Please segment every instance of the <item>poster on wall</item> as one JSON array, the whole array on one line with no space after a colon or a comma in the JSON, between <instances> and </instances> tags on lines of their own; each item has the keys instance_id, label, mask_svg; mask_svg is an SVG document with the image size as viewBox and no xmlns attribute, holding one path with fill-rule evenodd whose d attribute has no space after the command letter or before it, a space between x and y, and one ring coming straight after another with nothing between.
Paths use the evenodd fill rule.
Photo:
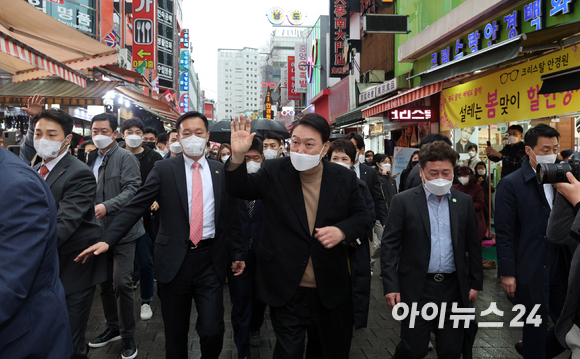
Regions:
<instances>
[{"instance_id":1,"label":"poster on wall","mask_svg":"<svg viewBox=\"0 0 580 359\"><path fill-rule=\"evenodd\" d=\"M470 156L469 156L468 152L469 147L475 145L477 148L476 153L480 152L479 151L478 140L478 128L474 127L467 127L463 128L454 130L454 148L460 155L460 161L469 160Z\"/></svg>"},{"instance_id":2,"label":"poster on wall","mask_svg":"<svg viewBox=\"0 0 580 359\"><path fill-rule=\"evenodd\" d=\"M395 147L394 150L393 161L392 174L393 176L398 175L395 179L397 184L397 188L399 188L400 179L400 175L402 171L406 169L413 153L418 150L417 148Z\"/></svg>"}]
</instances>

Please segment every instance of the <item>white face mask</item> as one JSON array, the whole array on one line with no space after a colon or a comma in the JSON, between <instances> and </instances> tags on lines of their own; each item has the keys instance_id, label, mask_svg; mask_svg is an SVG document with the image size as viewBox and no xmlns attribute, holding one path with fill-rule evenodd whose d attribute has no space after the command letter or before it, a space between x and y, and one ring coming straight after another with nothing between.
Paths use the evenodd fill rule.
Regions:
<instances>
[{"instance_id":1,"label":"white face mask","mask_svg":"<svg viewBox=\"0 0 580 359\"><path fill-rule=\"evenodd\" d=\"M104 149L106 148L113 143L113 141L112 137L107 136L103 135L97 135L92 137L93 142L98 149Z\"/></svg>"},{"instance_id":2,"label":"white face mask","mask_svg":"<svg viewBox=\"0 0 580 359\"><path fill-rule=\"evenodd\" d=\"M127 135L125 139L126 145L131 148L137 148L141 145L142 141L142 137L137 135Z\"/></svg>"},{"instance_id":3,"label":"white face mask","mask_svg":"<svg viewBox=\"0 0 580 359\"><path fill-rule=\"evenodd\" d=\"M459 177L458 180L461 184L465 186L466 185L469 183L469 178L467 177Z\"/></svg>"},{"instance_id":4,"label":"white face mask","mask_svg":"<svg viewBox=\"0 0 580 359\"><path fill-rule=\"evenodd\" d=\"M555 162L557 158L557 154L547 155L538 155L532 150L536 158L536 163L539 164L544 163L546 164L555 163Z\"/></svg>"},{"instance_id":5,"label":"white face mask","mask_svg":"<svg viewBox=\"0 0 580 359\"><path fill-rule=\"evenodd\" d=\"M246 163L247 173L250 174L255 173L260 169L261 165L259 162L251 161L247 162Z\"/></svg>"},{"instance_id":6,"label":"white face mask","mask_svg":"<svg viewBox=\"0 0 580 359\"><path fill-rule=\"evenodd\" d=\"M230 155L225 155L227 156L222 156L221 159L221 161L225 164L230 157Z\"/></svg>"},{"instance_id":7,"label":"white face mask","mask_svg":"<svg viewBox=\"0 0 580 359\"><path fill-rule=\"evenodd\" d=\"M159 150L159 153L163 156L165 156L169 151L170 150L166 147L165 149L161 150Z\"/></svg>"},{"instance_id":8,"label":"white face mask","mask_svg":"<svg viewBox=\"0 0 580 359\"><path fill-rule=\"evenodd\" d=\"M34 139L34 147L37 153L41 158L45 160L58 157L60 150L61 152L62 144L66 141L66 137L64 141L53 141L46 139Z\"/></svg>"},{"instance_id":9,"label":"white face mask","mask_svg":"<svg viewBox=\"0 0 580 359\"><path fill-rule=\"evenodd\" d=\"M358 158L358 163L361 164L365 162L365 156L363 155L359 155Z\"/></svg>"},{"instance_id":10,"label":"white face mask","mask_svg":"<svg viewBox=\"0 0 580 359\"><path fill-rule=\"evenodd\" d=\"M519 142L519 138L516 136L509 136L508 139L508 143L511 144L515 144Z\"/></svg>"},{"instance_id":11,"label":"white face mask","mask_svg":"<svg viewBox=\"0 0 580 359\"><path fill-rule=\"evenodd\" d=\"M171 152L177 154L182 153L182 148L180 143L179 142L175 142L171 144L170 143L169 149L170 147Z\"/></svg>"},{"instance_id":12,"label":"white face mask","mask_svg":"<svg viewBox=\"0 0 580 359\"><path fill-rule=\"evenodd\" d=\"M266 160L274 159L277 157L278 153L278 151L273 149L267 149L262 151Z\"/></svg>"},{"instance_id":13,"label":"white face mask","mask_svg":"<svg viewBox=\"0 0 580 359\"><path fill-rule=\"evenodd\" d=\"M200 156L204 154L204 149L206 145L206 138L199 137L194 135L181 139L181 143L184 151L187 155L192 157L196 157Z\"/></svg>"},{"instance_id":14,"label":"white face mask","mask_svg":"<svg viewBox=\"0 0 580 359\"><path fill-rule=\"evenodd\" d=\"M476 153L473 151L469 151L468 153L470 158L472 158L476 156Z\"/></svg>"},{"instance_id":15,"label":"white face mask","mask_svg":"<svg viewBox=\"0 0 580 359\"><path fill-rule=\"evenodd\" d=\"M481 176L484 176L486 174L486 170L482 169L478 170L477 169L477 173Z\"/></svg>"},{"instance_id":16,"label":"white face mask","mask_svg":"<svg viewBox=\"0 0 580 359\"><path fill-rule=\"evenodd\" d=\"M448 180L443 178L439 178L432 180L426 180L424 177L424 187L431 193L437 196L442 196L448 193L452 186L453 182L452 180ZM422 176L425 176L424 171Z\"/></svg>"},{"instance_id":17,"label":"white face mask","mask_svg":"<svg viewBox=\"0 0 580 359\"><path fill-rule=\"evenodd\" d=\"M344 167L348 169L350 169L350 165L347 164L343 162L333 162Z\"/></svg>"},{"instance_id":18,"label":"white face mask","mask_svg":"<svg viewBox=\"0 0 580 359\"><path fill-rule=\"evenodd\" d=\"M317 166L321 160L320 155L324 149L324 145L323 147L318 155L314 155L302 154L297 152L291 151L290 154L291 162L294 167L297 171L306 171L313 168Z\"/></svg>"},{"instance_id":19,"label":"white face mask","mask_svg":"<svg viewBox=\"0 0 580 359\"><path fill-rule=\"evenodd\" d=\"M386 164L382 164L381 167L384 171L390 171L391 169L391 164L387 163Z\"/></svg>"}]
</instances>

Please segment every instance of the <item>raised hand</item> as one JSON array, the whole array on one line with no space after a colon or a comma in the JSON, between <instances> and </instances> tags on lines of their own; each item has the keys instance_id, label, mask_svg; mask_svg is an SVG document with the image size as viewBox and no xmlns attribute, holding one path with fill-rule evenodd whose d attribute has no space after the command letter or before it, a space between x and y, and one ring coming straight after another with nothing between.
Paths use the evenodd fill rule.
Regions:
<instances>
[{"instance_id":1,"label":"raised hand","mask_svg":"<svg viewBox=\"0 0 580 359\"><path fill-rule=\"evenodd\" d=\"M238 115L240 116L235 116L235 120L231 122L231 145L232 149L231 162L236 163L243 163L245 159L245 153L250 149L255 133L250 133L251 123L250 119L244 119L244 115Z\"/></svg>"},{"instance_id":2,"label":"raised hand","mask_svg":"<svg viewBox=\"0 0 580 359\"><path fill-rule=\"evenodd\" d=\"M45 99L40 95L36 93L33 97L29 97L28 100L28 107L21 108L26 112L27 112L30 117L33 117L37 115L41 112L43 108L43 104Z\"/></svg>"}]
</instances>

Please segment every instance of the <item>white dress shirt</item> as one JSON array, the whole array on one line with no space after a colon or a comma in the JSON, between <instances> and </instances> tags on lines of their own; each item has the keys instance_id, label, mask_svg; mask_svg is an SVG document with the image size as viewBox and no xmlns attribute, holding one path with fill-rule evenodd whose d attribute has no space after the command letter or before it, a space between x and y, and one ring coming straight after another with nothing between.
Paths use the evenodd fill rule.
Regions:
<instances>
[{"instance_id":1,"label":"white dress shirt","mask_svg":"<svg viewBox=\"0 0 580 359\"><path fill-rule=\"evenodd\" d=\"M39 174L42 167L42 165L45 165L49 172L48 172L44 178L46 179L50 173L53 169L63 157L67 154L68 150L66 151L65 151L60 155L55 158L53 158L50 162L46 163L43 159L41 166L39 168L38 172Z\"/></svg>"},{"instance_id":2,"label":"white dress shirt","mask_svg":"<svg viewBox=\"0 0 580 359\"><path fill-rule=\"evenodd\" d=\"M357 163L353 165L353 167L356 173L358 179L359 178L360 180L360 164L358 161Z\"/></svg>"},{"instance_id":3,"label":"white dress shirt","mask_svg":"<svg viewBox=\"0 0 580 359\"><path fill-rule=\"evenodd\" d=\"M551 183L550 185L549 183L543 185L543 188L546 198L551 210L553 208L554 196L554 188ZM537 173L537 169L532 166L532 170L533 169L535 173Z\"/></svg>"},{"instance_id":4,"label":"white dress shirt","mask_svg":"<svg viewBox=\"0 0 580 359\"><path fill-rule=\"evenodd\" d=\"M199 161L200 167L199 171L201 175L203 192L203 231L202 240L214 238L215 236L215 202L212 177L208 162L203 155ZM185 168L188 203L188 221L191 221L192 187L193 166L194 161L183 154Z\"/></svg>"}]
</instances>

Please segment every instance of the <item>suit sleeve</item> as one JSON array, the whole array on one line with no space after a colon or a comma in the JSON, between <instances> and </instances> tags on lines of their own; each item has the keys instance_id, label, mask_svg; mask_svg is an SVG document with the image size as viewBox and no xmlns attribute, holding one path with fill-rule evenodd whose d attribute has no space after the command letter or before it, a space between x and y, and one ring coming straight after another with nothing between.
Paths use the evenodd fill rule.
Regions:
<instances>
[{"instance_id":1,"label":"suit sleeve","mask_svg":"<svg viewBox=\"0 0 580 359\"><path fill-rule=\"evenodd\" d=\"M158 165L163 161L159 161L155 163L153 168L149 174L147 180L143 186L138 190L136 195L118 212L113 221L103 235L102 240L112 247L128 234L132 228L147 211L157 198L161 188L161 171Z\"/></svg>"},{"instance_id":2,"label":"suit sleeve","mask_svg":"<svg viewBox=\"0 0 580 359\"><path fill-rule=\"evenodd\" d=\"M50 192L47 193L38 181L31 178L31 174L15 167L9 167L6 171L15 171L9 176L17 176L17 180L2 181L0 188L0 197L5 205L10 203L10 209L0 211L0 303L0 328L4 328L7 323L19 315L21 307L27 303L33 286L43 261L47 245L48 229L52 226L51 219L55 210ZM56 258L50 258L46 260L56 260Z\"/></svg>"},{"instance_id":3,"label":"suit sleeve","mask_svg":"<svg viewBox=\"0 0 580 359\"><path fill-rule=\"evenodd\" d=\"M121 170L121 193L114 197L103 202L107 211L107 215L116 215L133 197L141 185L142 181L141 180L140 169L139 164L135 156L129 153L129 154L123 156Z\"/></svg>"},{"instance_id":4,"label":"suit sleeve","mask_svg":"<svg viewBox=\"0 0 580 359\"><path fill-rule=\"evenodd\" d=\"M468 273L470 288L479 291L483 290L483 276L482 253L481 240L480 242L478 231L478 223L474 206L472 199L469 196L468 201L468 205L466 209L469 215L466 230L466 236L465 251L469 254Z\"/></svg>"},{"instance_id":5,"label":"suit sleeve","mask_svg":"<svg viewBox=\"0 0 580 359\"><path fill-rule=\"evenodd\" d=\"M382 225L385 225L387 220L388 212L386 205L385 200L380 184L377 171L371 168L371 174L372 188L369 188L370 191L372 191L372 197L374 200L374 206L376 215L376 219L380 221Z\"/></svg>"},{"instance_id":6,"label":"suit sleeve","mask_svg":"<svg viewBox=\"0 0 580 359\"><path fill-rule=\"evenodd\" d=\"M361 194L356 175L352 171L350 178L350 185L347 189L349 197L349 217L344 220L334 225L343 231L346 237L344 241L349 244L356 240L358 238L362 238L374 225L372 216Z\"/></svg>"},{"instance_id":7,"label":"suit sleeve","mask_svg":"<svg viewBox=\"0 0 580 359\"><path fill-rule=\"evenodd\" d=\"M58 209L58 220L57 224L58 236L57 247L61 247L78 229L81 225L86 215L90 211L94 211L94 204L96 188L96 184L94 176L91 171L87 169L86 171L79 171L77 176L69 180L66 188L63 192L63 197L57 205Z\"/></svg>"},{"instance_id":8,"label":"suit sleeve","mask_svg":"<svg viewBox=\"0 0 580 359\"><path fill-rule=\"evenodd\" d=\"M262 168L253 174L248 174L245 164L238 165L230 171L231 163L229 159L225 165L226 189L229 195L235 198L247 200L263 199L265 193L269 187L269 180L268 173L271 166L269 165L268 161L265 161Z\"/></svg>"},{"instance_id":9,"label":"suit sleeve","mask_svg":"<svg viewBox=\"0 0 580 359\"><path fill-rule=\"evenodd\" d=\"M513 188L513 184L507 179L503 179L499 184L497 189L496 200L495 224L496 232L496 242L498 261L498 274L501 276L516 276L515 257L515 242L516 226L518 221L517 208L517 204Z\"/></svg>"},{"instance_id":10,"label":"suit sleeve","mask_svg":"<svg viewBox=\"0 0 580 359\"><path fill-rule=\"evenodd\" d=\"M227 197L228 201L228 207L229 213L228 217L229 223L229 227L228 246L230 253L230 257L235 261L246 261L246 252L242 234L241 229L241 225L239 213L237 200L226 193L222 194Z\"/></svg>"},{"instance_id":11,"label":"suit sleeve","mask_svg":"<svg viewBox=\"0 0 580 359\"><path fill-rule=\"evenodd\" d=\"M577 244L576 241L580 241L580 214L575 214L574 207L569 201L559 193L557 193L554 202L550 215L547 228L547 236L550 241L559 244Z\"/></svg>"},{"instance_id":12,"label":"suit sleeve","mask_svg":"<svg viewBox=\"0 0 580 359\"><path fill-rule=\"evenodd\" d=\"M405 220L405 204L401 199L401 195L395 195L392 200L387 220L388 226L385 227L381 241L381 274L383 281L383 286L384 294L395 293L400 292L398 280L397 265L401 248L401 245L404 234Z\"/></svg>"}]
</instances>

